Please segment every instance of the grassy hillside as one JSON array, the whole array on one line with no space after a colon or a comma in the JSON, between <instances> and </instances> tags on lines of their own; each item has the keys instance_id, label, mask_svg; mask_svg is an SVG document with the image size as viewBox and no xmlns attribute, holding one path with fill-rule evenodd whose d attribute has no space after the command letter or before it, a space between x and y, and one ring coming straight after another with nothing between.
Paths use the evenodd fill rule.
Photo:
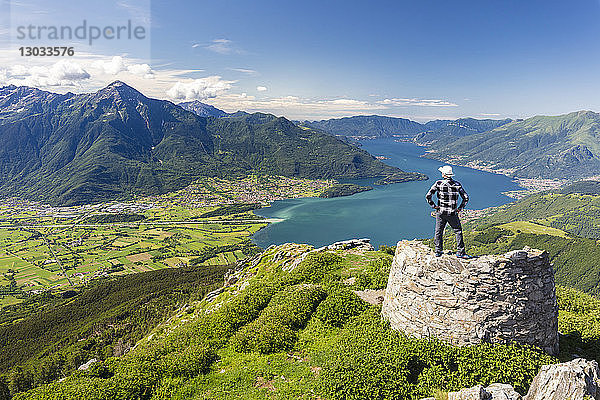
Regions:
<instances>
[{"instance_id":1,"label":"grassy hillside","mask_svg":"<svg viewBox=\"0 0 600 400\"><path fill-rule=\"evenodd\" d=\"M3 323L0 327L0 372L13 393L64 377L91 358L104 359L125 354L139 340L158 324L173 314L178 308L191 301L199 300L207 293L222 285L223 276L228 267L220 266L201 266L153 271L93 282L90 287L77 289L66 296L53 297L47 293L41 297L33 298L22 304L3 308Z\"/></svg>"},{"instance_id":2,"label":"grassy hillside","mask_svg":"<svg viewBox=\"0 0 600 400\"><path fill-rule=\"evenodd\" d=\"M514 203L503 207L497 212L479 221L477 225L494 224L517 221L529 221L537 224L562 230L572 235L600 240L600 195L594 194L581 194L585 193L596 193L598 182L585 181L563 188L562 190L531 195Z\"/></svg>"},{"instance_id":3,"label":"grassy hillside","mask_svg":"<svg viewBox=\"0 0 600 400\"><path fill-rule=\"evenodd\" d=\"M256 399L323 398L418 399L442 391L456 390L464 387L501 381L512 384L523 394L540 366L558 361L529 347L485 344L468 347L453 347L434 340L411 339L391 329L380 317L380 307L366 304L352 290L385 287L391 260L390 249L374 252L338 251L311 254L298 264L298 257L310 248L305 245L288 244L270 249L246 268L242 280L227 289L211 302L193 302L187 310L154 329L151 335L137 344L136 348L124 356L103 358L85 371L78 371L60 382L54 382L18 395L17 399L49 398L186 399ZM576 349L582 356L595 357L592 348L598 335L585 329L594 318L598 309L597 300L573 290L558 290L561 309L561 330L568 332L569 350Z\"/></svg>"},{"instance_id":4,"label":"grassy hillside","mask_svg":"<svg viewBox=\"0 0 600 400\"><path fill-rule=\"evenodd\" d=\"M588 111L581 111L559 116L538 116L523 120L509 123L487 132L470 135L451 142L441 141L431 144L429 156L437 159L448 160L463 164L475 162L494 168L512 171L516 177L573 178L596 175L600 165L600 114Z\"/></svg>"}]
</instances>

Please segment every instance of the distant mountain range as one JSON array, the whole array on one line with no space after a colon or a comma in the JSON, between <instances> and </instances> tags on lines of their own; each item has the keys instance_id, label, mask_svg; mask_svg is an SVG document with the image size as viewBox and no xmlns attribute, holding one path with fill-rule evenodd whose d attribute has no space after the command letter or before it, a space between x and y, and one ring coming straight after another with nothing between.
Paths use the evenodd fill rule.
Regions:
<instances>
[{"instance_id":1,"label":"distant mountain range","mask_svg":"<svg viewBox=\"0 0 600 400\"><path fill-rule=\"evenodd\" d=\"M600 114L589 111L580 111L558 116L538 116L505 124L491 130L451 140L443 139L431 142L429 157L464 165L473 163L504 171L508 174L519 177L540 178L580 178L600 174Z\"/></svg>"},{"instance_id":2,"label":"distant mountain range","mask_svg":"<svg viewBox=\"0 0 600 400\"><path fill-rule=\"evenodd\" d=\"M412 136L423 131L423 125L419 123L407 119L373 115L371 116L357 116L317 121L304 121L300 123L303 126L319 129L336 136L369 137L391 137L395 135L399 135L404 136L408 135Z\"/></svg>"},{"instance_id":3,"label":"distant mountain range","mask_svg":"<svg viewBox=\"0 0 600 400\"><path fill-rule=\"evenodd\" d=\"M409 139L415 138L423 142L435 140L445 137L460 137L493 129L512 121L508 119L501 120L464 118L455 120L435 120L422 124L408 119L383 116L373 115L369 116L357 116L317 121L302 121L300 125L323 130L336 136L365 137L373 138L394 137Z\"/></svg>"},{"instance_id":4,"label":"distant mountain range","mask_svg":"<svg viewBox=\"0 0 600 400\"><path fill-rule=\"evenodd\" d=\"M407 119L381 116L359 116L318 121L302 121L301 125L321 130L337 136L370 138L393 137L414 142L427 147L429 153L425 156L452 163L493 169L511 176L530 178L563 178L576 179L591 176L600 175L600 114L589 111L580 111L558 116L538 116L522 120L505 119L501 120L464 118L456 120L436 120L421 124Z\"/></svg>"},{"instance_id":5,"label":"distant mountain range","mask_svg":"<svg viewBox=\"0 0 600 400\"><path fill-rule=\"evenodd\" d=\"M94 93L84 94L55 94L33 88L9 86L0 88L0 196L19 196L55 204L72 205L118 198L135 194L157 194L179 189L201 176L238 176L252 172L311 178L399 177L405 180L426 179L425 175L405 172L385 164L359 148L345 143L330 135L299 127L286 119L266 114L237 113L223 118L201 117L170 102L149 98L124 83L117 81ZM195 107L195 109L218 114L218 109Z\"/></svg>"},{"instance_id":6,"label":"distant mountain range","mask_svg":"<svg viewBox=\"0 0 600 400\"><path fill-rule=\"evenodd\" d=\"M459 164L486 166L518 177L575 178L597 175L600 170L600 114L584 111L553 117L539 116L523 120L479 120L470 118L432 121L424 124L401 118L378 116L362 116L298 123L268 114L238 112L231 114L197 101L176 105L167 101L149 98L119 80L92 94L56 94L28 87L0 87L0 196L20 196L56 204L79 204L126 197L136 194L157 194L179 189L202 176L238 176L250 173L264 173L311 178L341 178L386 177L386 182L426 179L425 175L405 172L385 164L360 149L334 137L395 137L428 146L428 157Z\"/></svg>"}]
</instances>

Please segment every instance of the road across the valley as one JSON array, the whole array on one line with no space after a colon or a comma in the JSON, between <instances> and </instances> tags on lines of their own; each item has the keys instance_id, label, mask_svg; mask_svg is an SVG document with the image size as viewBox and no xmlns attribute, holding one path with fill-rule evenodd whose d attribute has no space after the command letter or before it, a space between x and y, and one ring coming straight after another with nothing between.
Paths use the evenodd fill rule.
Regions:
<instances>
[{"instance_id":1,"label":"road across the valley","mask_svg":"<svg viewBox=\"0 0 600 400\"><path fill-rule=\"evenodd\" d=\"M181 221L166 221L144 222L121 222L107 223L85 224L34 224L12 225L0 225L0 229L31 228L56 228L79 227L94 227L117 226L124 226L133 227L143 225L182 225L205 224L225 223L234 224L263 223L274 223L283 221L283 219L277 218L267 218L265 219L251 219L229 220L203 220Z\"/></svg>"}]
</instances>

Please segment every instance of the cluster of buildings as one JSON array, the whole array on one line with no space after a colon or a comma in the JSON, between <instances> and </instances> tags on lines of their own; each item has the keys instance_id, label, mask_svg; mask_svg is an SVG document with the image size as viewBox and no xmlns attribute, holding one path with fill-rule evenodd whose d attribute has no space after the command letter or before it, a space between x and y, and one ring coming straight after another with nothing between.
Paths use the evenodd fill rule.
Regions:
<instances>
[{"instance_id":1,"label":"cluster of buildings","mask_svg":"<svg viewBox=\"0 0 600 400\"><path fill-rule=\"evenodd\" d=\"M195 208L227 204L244 203L257 203L266 204L276 200L310 196L317 196L325 189L336 183L332 180L319 180L283 177L283 176L253 176L232 180L216 178L206 178L196 182L174 193L157 196L152 196L139 200L143 202L148 202L154 205L177 205L189 208Z\"/></svg>"}]
</instances>

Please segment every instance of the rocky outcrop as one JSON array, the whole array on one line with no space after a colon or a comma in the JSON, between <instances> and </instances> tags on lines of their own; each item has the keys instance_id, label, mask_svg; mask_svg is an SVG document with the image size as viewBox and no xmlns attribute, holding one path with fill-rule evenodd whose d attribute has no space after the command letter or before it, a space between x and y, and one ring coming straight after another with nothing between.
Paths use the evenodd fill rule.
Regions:
<instances>
[{"instance_id":1,"label":"rocky outcrop","mask_svg":"<svg viewBox=\"0 0 600 400\"><path fill-rule=\"evenodd\" d=\"M508 384L494 383L485 388L486 392L490 394L490 400L521 400L522 396L517 392L516 392L512 386Z\"/></svg>"},{"instance_id":2,"label":"rocky outcrop","mask_svg":"<svg viewBox=\"0 0 600 400\"><path fill-rule=\"evenodd\" d=\"M455 345L469 345L482 342L505 343L513 342L538 346L548 353L554 355L558 354L558 313L553 272L546 252L527 248L502 255L489 255L471 260L463 260L447 254L437 258L430 248L418 241L400 241L397 246L385 294L382 311L383 316L390 321L391 327L417 338L435 337Z\"/></svg>"},{"instance_id":3,"label":"rocky outcrop","mask_svg":"<svg viewBox=\"0 0 600 400\"><path fill-rule=\"evenodd\" d=\"M487 400L489 396L485 391L483 386L477 384L477 386L470 388L463 389L457 392L452 392L448 393L448 400Z\"/></svg>"},{"instance_id":4,"label":"rocky outcrop","mask_svg":"<svg viewBox=\"0 0 600 400\"><path fill-rule=\"evenodd\" d=\"M524 400L580 400L589 399L600 400L600 370L596 361L589 361L580 358L569 362L558 364L542 366L540 372L536 375Z\"/></svg>"},{"instance_id":5,"label":"rocky outcrop","mask_svg":"<svg viewBox=\"0 0 600 400\"><path fill-rule=\"evenodd\" d=\"M371 251L375 249L370 243L370 238L363 238L361 239L352 239L336 242L326 246L317 249L314 251L333 250L344 250L353 249L367 251Z\"/></svg>"},{"instance_id":6,"label":"rocky outcrop","mask_svg":"<svg viewBox=\"0 0 600 400\"><path fill-rule=\"evenodd\" d=\"M452 392L448 393L448 400L521 400L522 396L514 390L512 386L507 384L494 383L486 387L479 385L467 389L463 389L457 392Z\"/></svg>"}]
</instances>

